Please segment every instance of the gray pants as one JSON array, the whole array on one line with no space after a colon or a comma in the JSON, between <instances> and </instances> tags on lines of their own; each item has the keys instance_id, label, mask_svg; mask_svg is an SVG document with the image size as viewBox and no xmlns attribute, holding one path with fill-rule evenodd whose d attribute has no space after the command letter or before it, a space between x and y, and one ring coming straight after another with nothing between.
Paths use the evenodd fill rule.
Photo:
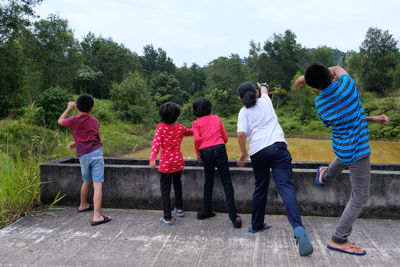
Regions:
<instances>
[{"instance_id":1,"label":"gray pants","mask_svg":"<svg viewBox=\"0 0 400 267\"><path fill-rule=\"evenodd\" d=\"M332 241L342 244L348 242L348 237L351 233L353 223L361 212L364 205L367 203L369 195L370 177L370 158L369 156L354 163L349 166L350 178L352 189L351 197L348 202L336 227L336 231L332 237ZM342 163L337 157L333 162L329 164L328 169L323 173L322 180L324 183L328 183L337 177L347 166Z\"/></svg>"}]
</instances>

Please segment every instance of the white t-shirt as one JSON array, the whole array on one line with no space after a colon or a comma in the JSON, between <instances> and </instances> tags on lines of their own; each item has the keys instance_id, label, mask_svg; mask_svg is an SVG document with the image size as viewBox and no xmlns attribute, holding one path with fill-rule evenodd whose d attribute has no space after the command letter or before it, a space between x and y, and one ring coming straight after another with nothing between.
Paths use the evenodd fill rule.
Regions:
<instances>
[{"instance_id":1,"label":"white t-shirt","mask_svg":"<svg viewBox=\"0 0 400 267\"><path fill-rule=\"evenodd\" d=\"M249 108L243 107L241 109L238 116L237 127L237 132L242 132L246 133L249 144L249 148L248 155L253 155L264 148L269 146L277 142L286 142L282 129L277 119L276 114L272 105L272 102L267 94L262 94L261 98L258 98L255 105Z\"/></svg>"}]
</instances>

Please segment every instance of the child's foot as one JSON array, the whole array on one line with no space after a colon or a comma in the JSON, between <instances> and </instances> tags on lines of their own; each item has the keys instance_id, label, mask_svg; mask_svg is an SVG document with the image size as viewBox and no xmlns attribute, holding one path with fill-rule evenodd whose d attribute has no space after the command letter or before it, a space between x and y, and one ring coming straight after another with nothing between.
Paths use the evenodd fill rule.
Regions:
<instances>
[{"instance_id":1,"label":"child's foot","mask_svg":"<svg viewBox=\"0 0 400 267\"><path fill-rule=\"evenodd\" d=\"M78 211L79 212L84 212L93 211L94 207L94 205L92 204L87 204L87 206L79 206Z\"/></svg>"},{"instance_id":2,"label":"child's foot","mask_svg":"<svg viewBox=\"0 0 400 267\"><path fill-rule=\"evenodd\" d=\"M198 220L202 220L216 216L214 215L216 214L212 212L210 213L199 212L198 214L197 212L197 218Z\"/></svg>"},{"instance_id":3,"label":"child's foot","mask_svg":"<svg viewBox=\"0 0 400 267\"><path fill-rule=\"evenodd\" d=\"M329 168L327 167L320 166L317 171L316 174L315 180L315 184L318 186L323 187L324 183L322 179L323 175L323 173Z\"/></svg>"},{"instance_id":4,"label":"child's foot","mask_svg":"<svg viewBox=\"0 0 400 267\"><path fill-rule=\"evenodd\" d=\"M184 213L183 209L180 209L174 208L174 213L175 213L177 217L184 217Z\"/></svg>"},{"instance_id":5,"label":"child's foot","mask_svg":"<svg viewBox=\"0 0 400 267\"><path fill-rule=\"evenodd\" d=\"M354 243L348 242L347 242L343 244L335 243L335 242L331 240L328 244L327 247L328 249L347 254L361 256L366 255L367 252Z\"/></svg>"},{"instance_id":6,"label":"child's foot","mask_svg":"<svg viewBox=\"0 0 400 267\"><path fill-rule=\"evenodd\" d=\"M234 228L241 228L242 226L242 221L240 216L238 214L236 218L233 222L232 221Z\"/></svg>"},{"instance_id":7,"label":"child's foot","mask_svg":"<svg viewBox=\"0 0 400 267\"><path fill-rule=\"evenodd\" d=\"M312 245L307 236L304 227L300 226L299 226L294 229L294 235L296 239L296 243L298 247L300 256L307 256L313 253L313 249Z\"/></svg>"},{"instance_id":8,"label":"child's foot","mask_svg":"<svg viewBox=\"0 0 400 267\"><path fill-rule=\"evenodd\" d=\"M165 220L164 217L161 217L160 220L161 223L167 226L172 226L173 224L172 220Z\"/></svg>"},{"instance_id":9,"label":"child's foot","mask_svg":"<svg viewBox=\"0 0 400 267\"><path fill-rule=\"evenodd\" d=\"M111 221L111 217L102 215L101 214L100 218L98 218L94 219L91 223L91 226L96 226L102 224L107 223Z\"/></svg>"},{"instance_id":10,"label":"child's foot","mask_svg":"<svg viewBox=\"0 0 400 267\"><path fill-rule=\"evenodd\" d=\"M256 232L267 230L271 228L272 226L269 224L265 223L263 227L264 228L258 229L253 229L253 227L252 226L248 228L248 231L252 233L258 233Z\"/></svg>"}]
</instances>

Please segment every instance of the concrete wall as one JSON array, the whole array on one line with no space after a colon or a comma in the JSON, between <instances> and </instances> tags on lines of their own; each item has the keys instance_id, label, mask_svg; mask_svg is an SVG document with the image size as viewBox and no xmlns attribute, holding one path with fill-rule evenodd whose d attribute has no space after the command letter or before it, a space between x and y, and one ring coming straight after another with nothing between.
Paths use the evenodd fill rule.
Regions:
<instances>
[{"instance_id":1,"label":"concrete wall","mask_svg":"<svg viewBox=\"0 0 400 267\"><path fill-rule=\"evenodd\" d=\"M103 207L110 207L149 209L161 209L161 202L158 170L150 170L147 159L105 158L105 181L103 187ZM351 190L348 170L344 171L336 180L323 188L315 187L314 180L316 168L324 163L294 162L293 166L295 187L302 215L339 216L344 208L351 194ZM370 199L361 216L368 217L381 217L400 218L400 165L372 164ZM80 186L82 182L79 161L74 157L69 157L42 164L40 168L42 185L41 190L41 199L43 203L51 203L58 192L65 196L61 203L68 205L78 205ZM187 160L182 176L184 209L197 211L201 209L203 198L203 168L195 160ZM243 168L235 167L236 162L231 161L230 166L235 194L236 204L240 213L251 213L251 201L254 188L254 178L250 162ZM271 176L266 212L274 214L285 214L284 207ZM227 212L223 190L217 172L215 178L213 198L214 210L222 212Z\"/></svg>"}]
</instances>

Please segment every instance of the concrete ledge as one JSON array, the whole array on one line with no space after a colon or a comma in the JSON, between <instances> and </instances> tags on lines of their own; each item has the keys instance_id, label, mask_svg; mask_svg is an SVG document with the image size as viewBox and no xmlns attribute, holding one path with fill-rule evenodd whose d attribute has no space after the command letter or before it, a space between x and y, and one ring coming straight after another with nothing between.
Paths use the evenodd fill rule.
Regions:
<instances>
[{"instance_id":1,"label":"concrete ledge","mask_svg":"<svg viewBox=\"0 0 400 267\"><path fill-rule=\"evenodd\" d=\"M105 158L105 182L103 186L103 206L110 207L144 209L161 209L161 206L158 171L149 169L147 159ZM314 185L314 178L317 167L328 163L304 162L293 162L295 187L302 215L325 216L340 216L351 194L351 190L348 171L344 171L336 180L322 189ZM363 217L388 218L400 218L400 165L372 164L371 176L370 199L362 214ZM79 161L77 157L68 157L42 164L40 168L42 186L41 191L41 199L43 203L51 203L58 192L65 196L61 203L65 205L77 205L79 201L79 190L82 182ZM193 211L200 210L202 206L204 177L203 176L203 168L195 160L187 160L185 168L182 175L184 208ZM254 188L254 177L250 162L243 168L235 167L236 162L230 161L230 167L235 193L236 204L240 213L250 213L252 195ZM266 212L272 214L285 214L284 207L271 176ZM213 198L214 210L221 212L227 212L223 189L217 171L215 179Z\"/></svg>"}]
</instances>

